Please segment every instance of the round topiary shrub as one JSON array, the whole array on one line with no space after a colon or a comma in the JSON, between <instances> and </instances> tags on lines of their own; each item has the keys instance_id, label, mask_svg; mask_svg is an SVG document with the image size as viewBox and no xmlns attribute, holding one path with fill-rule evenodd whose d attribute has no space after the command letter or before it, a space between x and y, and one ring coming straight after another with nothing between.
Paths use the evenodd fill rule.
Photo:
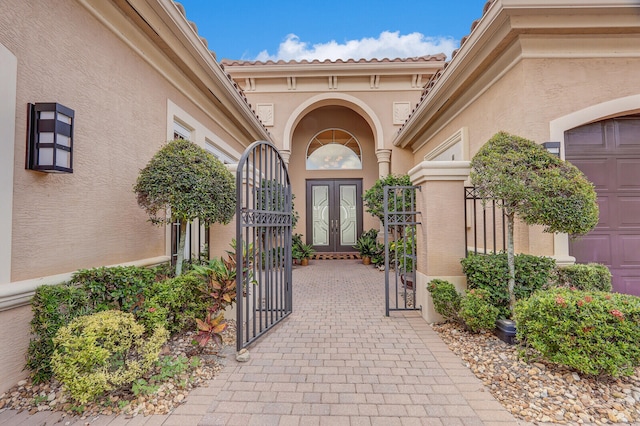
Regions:
<instances>
[{"instance_id":1,"label":"round topiary shrub","mask_svg":"<svg viewBox=\"0 0 640 426\"><path fill-rule=\"evenodd\" d=\"M490 295L488 291L481 289L472 289L467 291L465 295L460 302L460 306L459 315L464 322L468 330L473 333L477 333L483 330L489 331L494 329L500 310L490 303Z\"/></svg>"},{"instance_id":2,"label":"round topiary shrub","mask_svg":"<svg viewBox=\"0 0 640 426\"><path fill-rule=\"evenodd\" d=\"M435 310L447 320L450 320L459 322L460 320L458 313L460 306L461 296L457 291L454 285L446 280L434 279L427 284L427 289L431 294Z\"/></svg>"},{"instance_id":3,"label":"round topiary shrub","mask_svg":"<svg viewBox=\"0 0 640 426\"><path fill-rule=\"evenodd\" d=\"M149 338L144 337L144 326L136 322L133 315L119 311L109 310L77 318L60 329L53 340L54 350L51 361L54 376L62 383L73 399L81 403L86 403L102 393L130 384L147 372L157 360L162 346L168 338L168 332L162 327L157 327Z\"/></svg>"},{"instance_id":4,"label":"round topiary shrub","mask_svg":"<svg viewBox=\"0 0 640 426\"><path fill-rule=\"evenodd\" d=\"M565 365L582 373L593 375L605 374L613 376L630 375L640 363L640 298L635 296L603 292L592 292L558 288L538 292L528 299L519 301L516 306L515 315L518 340L534 352L554 363Z\"/></svg>"}]
</instances>

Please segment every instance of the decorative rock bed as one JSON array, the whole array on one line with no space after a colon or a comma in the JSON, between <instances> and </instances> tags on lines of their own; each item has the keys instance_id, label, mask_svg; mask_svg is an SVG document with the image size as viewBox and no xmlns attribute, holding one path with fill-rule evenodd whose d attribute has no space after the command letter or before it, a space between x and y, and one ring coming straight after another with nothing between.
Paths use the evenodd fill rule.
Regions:
<instances>
[{"instance_id":1,"label":"decorative rock bed","mask_svg":"<svg viewBox=\"0 0 640 426\"><path fill-rule=\"evenodd\" d=\"M616 378L583 376L573 371L541 361L526 362L518 357L519 346L508 345L490 333L470 334L453 323L432 325L434 329L448 346L483 383L499 402L518 418L531 422L570 424L581 424L585 423L602 424L639 422L640 418L640 369L636 369L635 374L629 377Z\"/></svg>"}]
</instances>

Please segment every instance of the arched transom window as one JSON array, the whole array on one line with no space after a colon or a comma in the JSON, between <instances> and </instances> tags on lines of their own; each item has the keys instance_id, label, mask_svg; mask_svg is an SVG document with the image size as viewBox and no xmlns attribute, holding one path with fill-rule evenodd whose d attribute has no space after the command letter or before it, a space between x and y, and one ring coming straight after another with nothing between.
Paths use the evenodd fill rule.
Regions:
<instances>
[{"instance_id":1,"label":"arched transom window","mask_svg":"<svg viewBox=\"0 0 640 426\"><path fill-rule=\"evenodd\" d=\"M308 144L306 156L306 170L357 170L362 169L362 156L360 144L354 136L348 132L340 129L326 129L316 134Z\"/></svg>"}]
</instances>

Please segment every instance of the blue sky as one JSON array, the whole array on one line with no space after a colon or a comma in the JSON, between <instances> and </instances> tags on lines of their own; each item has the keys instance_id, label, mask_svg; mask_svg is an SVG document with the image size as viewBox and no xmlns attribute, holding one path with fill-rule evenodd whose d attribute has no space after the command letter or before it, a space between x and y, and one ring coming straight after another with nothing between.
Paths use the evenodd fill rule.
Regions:
<instances>
[{"instance_id":1,"label":"blue sky","mask_svg":"<svg viewBox=\"0 0 640 426\"><path fill-rule=\"evenodd\" d=\"M309 1L305 0L246 0L237 2L210 0L179 0L186 9L187 18L197 24L199 34L207 39L211 50L216 52L218 60L225 59L263 60L342 59L413 57L443 52L449 56L452 50L458 47L460 39L469 33L472 22L481 17L485 0L340 0Z\"/></svg>"}]
</instances>

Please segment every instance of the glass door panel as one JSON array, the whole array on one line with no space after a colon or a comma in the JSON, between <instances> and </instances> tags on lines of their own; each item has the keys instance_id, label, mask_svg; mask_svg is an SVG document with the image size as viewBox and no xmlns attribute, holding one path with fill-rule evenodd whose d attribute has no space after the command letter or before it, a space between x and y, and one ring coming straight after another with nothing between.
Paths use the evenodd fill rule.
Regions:
<instances>
[{"instance_id":1,"label":"glass door panel","mask_svg":"<svg viewBox=\"0 0 640 426\"><path fill-rule=\"evenodd\" d=\"M317 251L324 252L349 252L354 251L353 247L362 231L362 181L358 179L337 179L333 180L307 180L307 211L306 228L307 242L312 244Z\"/></svg>"},{"instance_id":2,"label":"glass door panel","mask_svg":"<svg viewBox=\"0 0 640 426\"><path fill-rule=\"evenodd\" d=\"M344 184L339 185L340 201L340 240L339 244L342 246L352 246L356 244L357 238L357 208L356 185Z\"/></svg>"},{"instance_id":3,"label":"glass door panel","mask_svg":"<svg viewBox=\"0 0 640 426\"><path fill-rule=\"evenodd\" d=\"M312 245L317 246L329 246L329 185L315 185L312 189Z\"/></svg>"}]
</instances>

